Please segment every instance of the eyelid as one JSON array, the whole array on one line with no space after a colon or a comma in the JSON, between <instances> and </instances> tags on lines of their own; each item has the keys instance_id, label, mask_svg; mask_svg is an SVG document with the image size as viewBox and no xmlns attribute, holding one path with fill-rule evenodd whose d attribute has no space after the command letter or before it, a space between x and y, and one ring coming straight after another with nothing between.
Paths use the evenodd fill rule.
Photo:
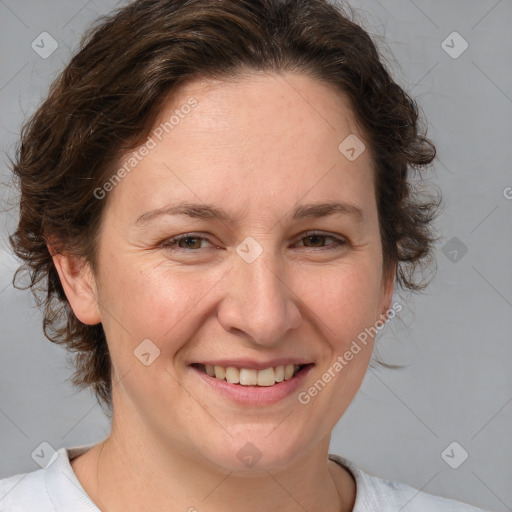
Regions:
<instances>
[{"instance_id":1,"label":"eyelid","mask_svg":"<svg viewBox=\"0 0 512 512\"><path fill-rule=\"evenodd\" d=\"M341 235L340 235L332 233L319 230L307 230L309 231L302 232L298 238L299 239L306 238L304 237L317 235L320 236L331 237L337 239L341 241L348 241Z\"/></svg>"},{"instance_id":2,"label":"eyelid","mask_svg":"<svg viewBox=\"0 0 512 512\"><path fill-rule=\"evenodd\" d=\"M206 240L210 243L212 243L208 237L203 234L199 233L189 232L191 233L186 233L179 235L166 239L159 244L160 247L167 247L172 245L178 242L183 239L190 238L196 238ZM188 249L177 248L176 250L180 251L191 252L196 252L198 249L194 249L186 250Z\"/></svg>"}]
</instances>

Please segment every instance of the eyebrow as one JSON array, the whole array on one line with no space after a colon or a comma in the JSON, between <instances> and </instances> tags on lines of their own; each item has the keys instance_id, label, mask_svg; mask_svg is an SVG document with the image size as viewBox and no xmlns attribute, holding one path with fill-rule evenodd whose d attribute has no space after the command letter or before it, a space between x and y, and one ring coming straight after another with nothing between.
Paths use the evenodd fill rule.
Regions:
<instances>
[{"instance_id":1,"label":"eyebrow","mask_svg":"<svg viewBox=\"0 0 512 512\"><path fill-rule=\"evenodd\" d=\"M226 211L211 204L182 202L182 203L168 205L162 208L149 211L142 214L136 219L135 225L144 225L155 218L163 216L183 215L198 219L205 219L209 220L214 219L233 224L235 222ZM294 210L292 216L292 220L298 220L306 218L319 218L334 215L343 215L353 217L356 222L361 223L366 222L366 217L362 209L352 204L336 201L328 201L319 203L298 205Z\"/></svg>"}]
</instances>

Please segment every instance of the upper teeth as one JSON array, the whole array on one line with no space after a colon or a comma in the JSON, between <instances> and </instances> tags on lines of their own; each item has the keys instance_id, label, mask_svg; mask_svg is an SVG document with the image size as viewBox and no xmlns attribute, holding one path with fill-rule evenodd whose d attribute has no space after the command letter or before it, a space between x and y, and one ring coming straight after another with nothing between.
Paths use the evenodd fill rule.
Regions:
<instances>
[{"instance_id":1,"label":"upper teeth","mask_svg":"<svg viewBox=\"0 0 512 512\"><path fill-rule=\"evenodd\" d=\"M262 370L228 367L215 366L207 364L205 366L206 372L210 377L214 377L221 380L226 380L228 383L239 384L247 386L253 385L266 386L270 386L291 378L301 366L292 364L270 367Z\"/></svg>"}]
</instances>

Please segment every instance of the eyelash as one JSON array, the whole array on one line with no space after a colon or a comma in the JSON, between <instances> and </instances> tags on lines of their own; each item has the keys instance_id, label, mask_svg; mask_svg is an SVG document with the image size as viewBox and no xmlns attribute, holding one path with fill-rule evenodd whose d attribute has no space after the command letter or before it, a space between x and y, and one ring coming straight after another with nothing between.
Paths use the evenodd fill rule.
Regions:
<instances>
[{"instance_id":1,"label":"eyelash","mask_svg":"<svg viewBox=\"0 0 512 512\"><path fill-rule=\"evenodd\" d=\"M200 249L187 249L176 247L176 244L180 241L188 238L199 239L208 241L208 238L200 236L194 233L189 233L181 235L163 241L159 247L173 251L191 253L196 252ZM347 241L338 237L320 232L314 231L309 231L299 238L300 241L308 237L317 236L325 238L331 238L337 241L333 244L331 244L325 248L306 247L306 249L314 251L318 250L323 251L329 251L338 249L347 244Z\"/></svg>"}]
</instances>

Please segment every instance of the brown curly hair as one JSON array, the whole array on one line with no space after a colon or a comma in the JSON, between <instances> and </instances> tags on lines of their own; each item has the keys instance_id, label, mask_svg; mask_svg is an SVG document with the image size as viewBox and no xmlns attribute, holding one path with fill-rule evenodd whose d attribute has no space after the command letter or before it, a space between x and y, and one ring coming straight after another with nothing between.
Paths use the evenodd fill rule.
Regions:
<instances>
[{"instance_id":1,"label":"brown curly hair","mask_svg":"<svg viewBox=\"0 0 512 512\"><path fill-rule=\"evenodd\" d=\"M368 33L349 17L347 10L323 0L138 0L102 18L84 36L77 52L49 89L48 97L24 125L12 168L21 193L19 224L9 239L15 254L23 261L12 281L17 288L31 288L44 312L43 330L47 339L66 346L76 357L73 384L82 388L92 387L100 404L111 410L111 362L102 325L85 325L76 318L68 302L48 248L49 240L58 240L58 251L85 258L95 270L98 227L108 198L99 201L92 192L106 182L119 158L145 141L167 96L180 84L193 78L237 79L249 71L299 71L330 85L350 99L356 118L371 143L385 277L396 270L395 281L403 290L419 291L429 284L415 280L416 269L431 260L435 239L432 226L440 200L419 198L409 171L420 170L435 159L435 145L420 131L418 105L391 77ZM29 276L28 286L16 285L20 272Z\"/></svg>"}]
</instances>

